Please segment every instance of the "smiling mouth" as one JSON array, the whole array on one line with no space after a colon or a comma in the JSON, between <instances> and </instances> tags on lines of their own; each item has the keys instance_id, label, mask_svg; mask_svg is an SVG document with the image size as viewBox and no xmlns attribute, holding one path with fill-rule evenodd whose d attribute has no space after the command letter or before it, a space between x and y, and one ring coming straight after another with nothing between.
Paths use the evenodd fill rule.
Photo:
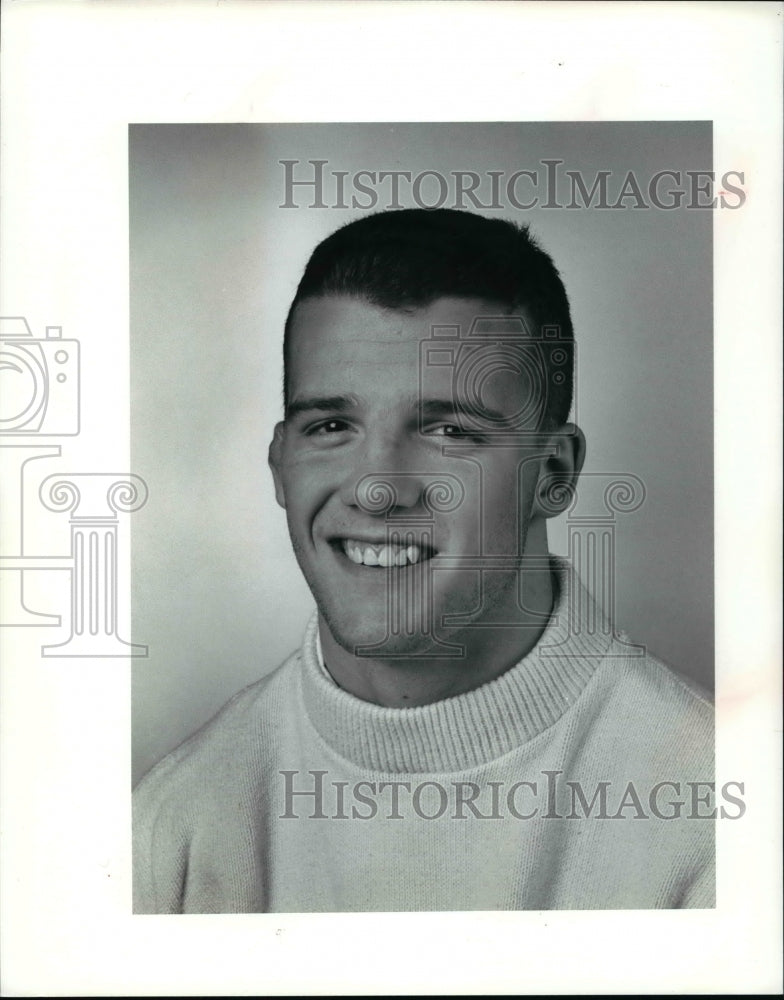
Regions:
<instances>
[{"instance_id":1,"label":"smiling mouth","mask_svg":"<svg viewBox=\"0 0 784 1000\"><path fill-rule=\"evenodd\" d=\"M386 543L380 544L373 544L350 538L342 538L334 543L339 550L350 560L357 565L382 568L400 568L430 559L435 553L433 549L415 544Z\"/></svg>"}]
</instances>

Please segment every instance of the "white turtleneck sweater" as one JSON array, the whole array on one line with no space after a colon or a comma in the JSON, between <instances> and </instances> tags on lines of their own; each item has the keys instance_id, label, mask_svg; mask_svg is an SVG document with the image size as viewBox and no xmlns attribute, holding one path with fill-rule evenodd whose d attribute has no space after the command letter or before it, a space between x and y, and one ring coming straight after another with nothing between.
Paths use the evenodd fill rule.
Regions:
<instances>
[{"instance_id":1,"label":"white turtleneck sweater","mask_svg":"<svg viewBox=\"0 0 784 1000\"><path fill-rule=\"evenodd\" d=\"M552 617L534 650L505 674L473 691L423 707L396 709L368 704L339 689L319 663L316 619L307 628L302 648L273 673L236 695L208 724L155 767L142 781L134 794L134 909L136 913L706 907L714 906L714 814L712 706L651 655L640 655L609 627L567 565L557 560L558 596ZM579 626L589 620L598 623L592 632Z\"/></svg>"}]
</instances>

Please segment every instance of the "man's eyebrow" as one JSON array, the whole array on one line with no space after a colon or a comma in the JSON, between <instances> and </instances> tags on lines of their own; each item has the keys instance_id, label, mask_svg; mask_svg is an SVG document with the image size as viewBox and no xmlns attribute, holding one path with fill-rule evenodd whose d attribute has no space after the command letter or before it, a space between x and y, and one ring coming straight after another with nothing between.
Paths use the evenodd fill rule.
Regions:
<instances>
[{"instance_id":1,"label":"man's eyebrow","mask_svg":"<svg viewBox=\"0 0 784 1000\"><path fill-rule=\"evenodd\" d=\"M479 408L464 402L457 401L451 398L419 400L415 397L411 397L410 404L412 408L418 410L421 418L433 418L452 416L462 413L502 424L510 419L508 415L496 409L483 405ZM317 411L336 413L346 413L356 409L361 405L359 399L352 395L336 395L334 396L322 396L304 397L292 400L286 407L285 418L292 419L301 413Z\"/></svg>"},{"instance_id":2,"label":"man's eyebrow","mask_svg":"<svg viewBox=\"0 0 784 1000\"><path fill-rule=\"evenodd\" d=\"M476 417L484 418L492 422L504 423L514 419L496 409L483 405L479 408L470 404L449 398L443 399L422 400L419 404L419 412L422 417L436 418L463 413Z\"/></svg>"},{"instance_id":3,"label":"man's eyebrow","mask_svg":"<svg viewBox=\"0 0 784 1000\"><path fill-rule=\"evenodd\" d=\"M348 395L305 397L294 400L287 404L284 416L289 419L303 412L324 411L344 413L357 407L360 403L356 397Z\"/></svg>"}]
</instances>

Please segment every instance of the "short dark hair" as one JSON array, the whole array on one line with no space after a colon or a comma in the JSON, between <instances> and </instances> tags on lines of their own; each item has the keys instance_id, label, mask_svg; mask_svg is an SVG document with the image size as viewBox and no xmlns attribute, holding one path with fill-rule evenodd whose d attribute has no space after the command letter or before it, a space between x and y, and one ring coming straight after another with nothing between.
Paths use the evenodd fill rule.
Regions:
<instances>
[{"instance_id":1,"label":"short dark hair","mask_svg":"<svg viewBox=\"0 0 784 1000\"><path fill-rule=\"evenodd\" d=\"M310 257L287 316L284 339L284 399L288 402L287 387L289 336L295 308L305 299L334 295L357 297L385 309L423 308L441 297L480 298L500 305L510 312L524 309L537 334L544 328L558 328L558 346L568 351L568 365L560 364L557 379L549 379L544 424L556 428L568 419L573 389L573 334L568 297L553 259L539 246L526 225L452 209L403 209L367 215L345 225L322 241Z\"/></svg>"}]
</instances>

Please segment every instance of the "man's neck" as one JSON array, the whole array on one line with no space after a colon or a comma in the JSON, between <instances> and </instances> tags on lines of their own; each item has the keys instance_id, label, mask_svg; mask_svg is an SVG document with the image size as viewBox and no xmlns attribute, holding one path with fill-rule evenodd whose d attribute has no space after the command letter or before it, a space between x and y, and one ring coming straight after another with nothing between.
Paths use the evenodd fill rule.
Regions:
<instances>
[{"instance_id":1,"label":"man's neck","mask_svg":"<svg viewBox=\"0 0 784 1000\"><path fill-rule=\"evenodd\" d=\"M500 676L516 664L536 646L552 611L555 596L551 571L543 569L525 573L525 611L518 609L514 624L475 628L467 627L438 633L443 642L463 647L463 656L429 656L418 653L386 659L360 656L348 651L336 641L323 618L319 617L319 631L326 669L339 687L360 699L380 706L397 708L423 706L468 692Z\"/></svg>"}]
</instances>

